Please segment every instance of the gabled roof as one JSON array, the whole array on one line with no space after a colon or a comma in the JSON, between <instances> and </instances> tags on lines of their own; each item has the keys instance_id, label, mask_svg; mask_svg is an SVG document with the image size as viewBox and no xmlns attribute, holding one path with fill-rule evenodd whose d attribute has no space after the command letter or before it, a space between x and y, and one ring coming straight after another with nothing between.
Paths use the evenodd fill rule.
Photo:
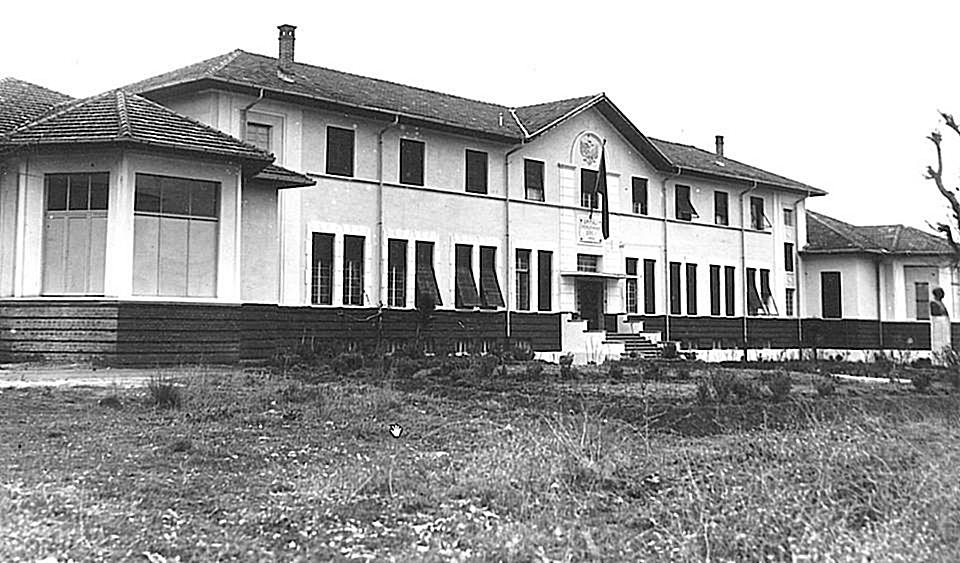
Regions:
<instances>
[{"instance_id":1,"label":"gabled roof","mask_svg":"<svg viewBox=\"0 0 960 563\"><path fill-rule=\"evenodd\" d=\"M0 146L14 147L116 143L125 143L236 158L260 163L258 169L273 161L273 155L140 96L119 90L115 90L60 106L55 110L0 137Z\"/></svg>"},{"instance_id":2,"label":"gabled roof","mask_svg":"<svg viewBox=\"0 0 960 563\"><path fill-rule=\"evenodd\" d=\"M754 181L772 186L807 192L812 196L826 195L825 191L790 179L740 162L693 146L655 139L649 139L667 156L672 163L687 171L715 177Z\"/></svg>"},{"instance_id":3,"label":"gabled roof","mask_svg":"<svg viewBox=\"0 0 960 563\"><path fill-rule=\"evenodd\" d=\"M899 225L856 226L822 214L807 210L807 246L803 249L805 253L819 254L854 253L908 255L916 254L933 255L952 254L952 249L945 239L909 226Z\"/></svg>"},{"instance_id":4,"label":"gabled roof","mask_svg":"<svg viewBox=\"0 0 960 563\"><path fill-rule=\"evenodd\" d=\"M258 95L261 89L278 98L340 110L350 110L384 119L398 118L403 122L432 125L492 137L505 142L516 143L532 140L555 126L590 108L597 108L632 145L657 168L664 171L696 174L727 181L753 182L822 196L824 191L691 146L648 139L603 93L519 107L511 107L479 101L297 62L281 66L276 58L235 50L228 53L126 86L130 90L160 99L167 93L211 87L216 87Z\"/></svg>"},{"instance_id":5,"label":"gabled roof","mask_svg":"<svg viewBox=\"0 0 960 563\"><path fill-rule=\"evenodd\" d=\"M0 136L24 124L40 117L58 105L71 101L71 97L37 85L10 77L0 79Z\"/></svg>"}]
</instances>

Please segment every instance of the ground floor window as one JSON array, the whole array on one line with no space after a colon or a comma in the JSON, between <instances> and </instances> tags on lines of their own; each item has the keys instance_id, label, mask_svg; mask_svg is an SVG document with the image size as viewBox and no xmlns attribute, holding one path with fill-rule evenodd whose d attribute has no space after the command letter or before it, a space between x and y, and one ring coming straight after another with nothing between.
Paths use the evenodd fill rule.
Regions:
<instances>
[{"instance_id":1,"label":"ground floor window","mask_svg":"<svg viewBox=\"0 0 960 563\"><path fill-rule=\"evenodd\" d=\"M364 273L363 263L364 259L364 237L346 235L344 239L343 270L343 305L363 305L363 295Z\"/></svg>"},{"instance_id":2,"label":"ground floor window","mask_svg":"<svg viewBox=\"0 0 960 563\"><path fill-rule=\"evenodd\" d=\"M388 242L388 260L387 275L388 307L404 307L406 304L406 280L407 240L391 239Z\"/></svg>"},{"instance_id":3,"label":"ground floor window","mask_svg":"<svg viewBox=\"0 0 960 563\"><path fill-rule=\"evenodd\" d=\"M428 308L443 305L437 282L433 263L434 251L434 242L416 241L415 248L415 300L417 308Z\"/></svg>"},{"instance_id":4,"label":"ground floor window","mask_svg":"<svg viewBox=\"0 0 960 563\"><path fill-rule=\"evenodd\" d=\"M496 271L496 247L480 246L480 294L482 306L486 308L495 308L504 306L504 302Z\"/></svg>"},{"instance_id":5,"label":"ground floor window","mask_svg":"<svg viewBox=\"0 0 960 563\"><path fill-rule=\"evenodd\" d=\"M638 259L634 258L626 258L625 270L626 274L625 287L626 309L627 313L638 314Z\"/></svg>"},{"instance_id":6,"label":"ground floor window","mask_svg":"<svg viewBox=\"0 0 960 563\"><path fill-rule=\"evenodd\" d=\"M758 291L756 278L757 270L754 268L747 268L746 271L747 295L747 307L748 315L759 315L763 308L763 302Z\"/></svg>"},{"instance_id":7,"label":"ground floor window","mask_svg":"<svg viewBox=\"0 0 960 563\"><path fill-rule=\"evenodd\" d=\"M473 247L470 245L455 245L455 308L470 308L479 306L481 304L477 288L475 277L473 273L472 262Z\"/></svg>"},{"instance_id":8,"label":"ground floor window","mask_svg":"<svg viewBox=\"0 0 960 563\"><path fill-rule=\"evenodd\" d=\"M134 256L133 291L134 295L194 297L216 297L218 225L220 201L220 184L216 182L143 174L136 174L134 213Z\"/></svg>"},{"instance_id":9,"label":"ground floor window","mask_svg":"<svg viewBox=\"0 0 960 563\"><path fill-rule=\"evenodd\" d=\"M327 233L313 233L312 238L311 271L311 303L321 305L332 305L333 273L333 257L334 235Z\"/></svg>"},{"instance_id":10,"label":"ground floor window","mask_svg":"<svg viewBox=\"0 0 960 563\"><path fill-rule=\"evenodd\" d=\"M734 266L725 266L724 269L725 301L725 311L727 316L735 316L735 311L736 271Z\"/></svg>"},{"instance_id":11,"label":"ground floor window","mask_svg":"<svg viewBox=\"0 0 960 563\"><path fill-rule=\"evenodd\" d=\"M687 315L697 315L697 264L686 264L686 293Z\"/></svg>"},{"instance_id":12,"label":"ground floor window","mask_svg":"<svg viewBox=\"0 0 960 563\"><path fill-rule=\"evenodd\" d=\"M670 314L677 315L681 314L681 264L678 262L669 262L669 288L670 310Z\"/></svg>"},{"instance_id":13,"label":"ground floor window","mask_svg":"<svg viewBox=\"0 0 960 563\"><path fill-rule=\"evenodd\" d=\"M109 173L78 173L74 174L48 174L44 176L45 190L45 218L44 222L42 291L46 295L102 295L104 291L104 274L109 177Z\"/></svg>"},{"instance_id":14,"label":"ground floor window","mask_svg":"<svg viewBox=\"0 0 960 563\"><path fill-rule=\"evenodd\" d=\"M785 291L785 312L786 316L793 316L795 307L794 305L795 295L795 289L791 288L787 288Z\"/></svg>"},{"instance_id":15,"label":"ground floor window","mask_svg":"<svg viewBox=\"0 0 960 563\"><path fill-rule=\"evenodd\" d=\"M721 313L721 267L718 265L710 265L709 269L710 283L710 314L713 316L719 316Z\"/></svg>"},{"instance_id":16,"label":"ground floor window","mask_svg":"<svg viewBox=\"0 0 960 563\"><path fill-rule=\"evenodd\" d=\"M643 276L644 292L644 310L645 314L655 314L656 310L655 289L655 272L656 264L655 260L645 258L643 262L644 266Z\"/></svg>"},{"instance_id":17,"label":"ground floor window","mask_svg":"<svg viewBox=\"0 0 960 563\"><path fill-rule=\"evenodd\" d=\"M552 308L552 251L538 251L538 311L550 311Z\"/></svg>"},{"instance_id":18,"label":"ground floor window","mask_svg":"<svg viewBox=\"0 0 960 563\"><path fill-rule=\"evenodd\" d=\"M516 249L516 264L515 269L517 293L517 310L522 311L530 310L530 261L531 251L526 249Z\"/></svg>"}]
</instances>

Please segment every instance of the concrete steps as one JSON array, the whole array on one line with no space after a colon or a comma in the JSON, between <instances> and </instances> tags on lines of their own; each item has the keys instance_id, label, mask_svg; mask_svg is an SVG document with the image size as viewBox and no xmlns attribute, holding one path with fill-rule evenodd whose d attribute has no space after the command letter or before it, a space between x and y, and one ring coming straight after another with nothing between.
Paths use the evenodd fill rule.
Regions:
<instances>
[{"instance_id":1,"label":"concrete steps","mask_svg":"<svg viewBox=\"0 0 960 563\"><path fill-rule=\"evenodd\" d=\"M623 333L608 333L606 337L606 342L622 342L624 345L624 350L627 355L634 353L640 357L647 359L656 359L661 357L661 350L658 345L645 337L637 334Z\"/></svg>"}]
</instances>

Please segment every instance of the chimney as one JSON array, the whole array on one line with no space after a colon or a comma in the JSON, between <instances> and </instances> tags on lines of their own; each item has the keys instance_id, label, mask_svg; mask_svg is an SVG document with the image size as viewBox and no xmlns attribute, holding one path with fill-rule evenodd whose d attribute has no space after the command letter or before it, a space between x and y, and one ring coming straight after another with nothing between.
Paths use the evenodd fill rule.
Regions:
<instances>
[{"instance_id":1,"label":"chimney","mask_svg":"<svg viewBox=\"0 0 960 563\"><path fill-rule=\"evenodd\" d=\"M722 157L724 156L724 137L721 135L716 135L715 137L716 155Z\"/></svg>"},{"instance_id":2,"label":"chimney","mask_svg":"<svg viewBox=\"0 0 960 563\"><path fill-rule=\"evenodd\" d=\"M295 32L296 26L286 24L278 26L279 32L279 55L278 60L281 67L291 65L294 61L294 50Z\"/></svg>"}]
</instances>

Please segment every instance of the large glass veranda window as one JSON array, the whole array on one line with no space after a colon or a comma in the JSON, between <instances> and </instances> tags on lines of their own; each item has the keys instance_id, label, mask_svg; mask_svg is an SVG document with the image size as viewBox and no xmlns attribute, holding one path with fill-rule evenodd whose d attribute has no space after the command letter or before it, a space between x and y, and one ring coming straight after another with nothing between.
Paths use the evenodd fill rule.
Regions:
<instances>
[{"instance_id":1,"label":"large glass veranda window","mask_svg":"<svg viewBox=\"0 0 960 563\"><path fill-rule=\"evenodd\" d=\"M134 251L133 294L143 296L216 297L218 227L220 184L215 182L144 174L136 174L136 187L134 211Z\"/></svg>"}]
</instances>

